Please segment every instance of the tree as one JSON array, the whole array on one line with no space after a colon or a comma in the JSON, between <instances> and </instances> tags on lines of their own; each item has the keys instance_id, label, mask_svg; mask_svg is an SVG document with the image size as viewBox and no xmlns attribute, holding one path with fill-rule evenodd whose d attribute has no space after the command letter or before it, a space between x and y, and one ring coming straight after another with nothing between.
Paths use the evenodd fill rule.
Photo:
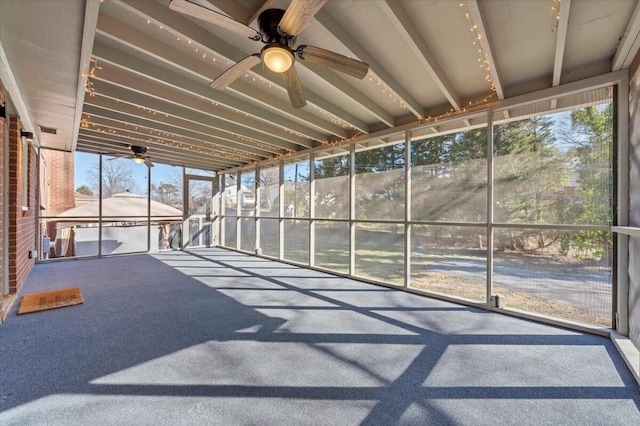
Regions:
<instances>
[{"instance_id":1,"label":"tree","mask_svg":"<svg viewBox=\"0 0 640 426\"><path fill-rule=\"evenodd\" d=\"M356 152L355 157L356 183L356 216L360 219L378 219L382 218L395 219L402 219L405 204L404 193L404 176L403 171L405 163L404 154L404 143L396 144L368 150Z\"/></svg>"},{"instance_id":2,"label":"tree","mask_svg":"<svg viewBox=\"0 0 640 426\"><path fill-rule=\"evenodd\" d=\"M290 216L295 217L306 217L309 213L309 206L310 202L309 193L310 187L309 183L310 173L310 165L308 161L305 161L284 165L284 199L285 213Z\"/></svg>"},{"instance_id":3,"label":"tree","mask_svg":"<svg viewBox=\"0 0 640 426\"><path fill-rule=\"evenodd\" d=\"M171 167L167 172L166 168L163 170L164 174L160 183L154 183L154 172L157 172L158 167L151 170L152 181L151 188L151 199L168 204L180 210L183 210L183 174L181 168Z\"/></svg>"},{"instance_id":4,"label":"tree","mask_svg":"<svg viewBox=\"0 0 640 426\"><path fill-rule=\"evenodd\" d=\"M486 129L471 130L412 141L411 146L412 180L412 219L419 220L472 221L482 221L486 217L487 167L486 160L487 154Z\"/></svg>"},{"instance_id":5,"label":"tree","mask_svg":"<svg viewBox=\"0 0 640 426\"><path fill-rule=\"evenodd\" d=\"M579 182L579 189L582 207L578 219L579 223L594 225L610 225L612 221L612 210L611 206L613 177L611 168L612 158L612 108L610 104L604 107L593 106L573 111L571 117L572 142L575 147L571 152L575 159Z\"/></svg>"},{"instance_id":6,"label":"tree","mask_svg":"<svg viewBox=\"0 0 640 426\"><path fill-rule=\"evenodd\" d=\"M137 192L138 186L133 177L131 166L129 160L116 160L110 161L102 161L102 178L101 187L102 191L101 195L106 198L122 192ZM99 164L96 162L94 167L87 171L87 178L91 184L91 189L97 194L100 189L97 184L100 180L99 175Z\"/></svg>"},{"instance_id":7,"label":"tree","mask_svg":"<svg viewBox=\"0 0 640 426\"><path fill-rule=\"evenodd\" d=\"M572 223L591 225L611 225L613 221L612 199L613 192L612 147L613 142L612 105L608 104L603 106L592 106L575 110L571 114L571 131L567 138L572 147L568 152L577 175L578 195L568 215ZM600 256L611 249L612 244L610 233L605 231L581 231L573 233L567 233L562 236L561 245L564 252L568 252L572 248L578 249L581 255L587 255Z\"/></svg>"},{"instance_id":8,"label":"tree","mask_svg":"<svg viewBox=\"0 0 640 426\"><path fill-rule=\"evenodd\" d=\"M568 169L565 154L555 145L556 139L551 128L554 121L549 117L539 116L498 125L495 129L494 146L495 163L494 172L495 185L496 219L502 222L542 224L547 223L559 223L558 210L554 205L557 192L566 185L568 178Z\"/></svg>"},{"instance_id":9,"label":"tree","mask_svg":"<svg viewBox=\"0 0 640 426\"><path fill-rule=\"evenodd\" d=\"M348 218L349 210L349 155L340 155L315 160L316 194L315 192L316 217L327 218Z\"/></svg>"},{"instance_id":10,"label":"tree","mask_svg":"<svg viewBox=\"0 0 640 426\"><path fill-rule=\"evenodd\" d=\"M93 196L94 194L92 190L86 185L81 185L75 189L75 191L81 194L89 196Z\"/></svg>"},{"instance_id":11,"label":"tree","mask_svg":"<svg viewBox=\"0 0 640 426\"><path fill-rule=\"evenodd\" d=\"M495 220L499 222L542 224L557 224L562 223L561 219L566 201L562 194L569 181L569 166L566 155L553 130L554 118L547 116L536 116L498 125L494 128L494 156ZM495 233L499 249L503 250L507 248L523 250L527 247L527 243L533 242L536 249L546 248L557 240L559 236L557 231L510 229Z\"/></svg>"},{"instance_id":12,"label":"tree","mask_svg":"<svg viewBox=\"0 0 640 426\"><path fill-rule=\"evenodd\" d=\"M151 199L168 205L175 206L181 206L181 192L179 188L175 185L171 183L162 183L162 182L158 185L151 183Z\"/></svg>"},{"instance_id":13,"label":"tree","mask_svg":"<svg viewBox=\"0 0 640 426\"><path fill-rule=\"evenodd\" d=\"M321 179L348 175L349 173L348 155L340 155L316 160L315 165L315 177Z\"/></svg>"},{"instance_id":14,"label":"tree","mask_svg":"<svg viewBox=\"0 0 640 426\"><path fill-rule=\"evenodd\" d=\"M264 213L268 212L277 213L277 205L279 198L279 167L271 167L269 168L260 168L259 175L258 175L260 190L261 190L259 203L261 212Z\"/></svg>"},{"instance_id":15,"label":"tree","mask_svg":"<svg viewBox=\"0 0 640 426\"><path fill-rule=\"evenodd\" d=\"M478 128L439 136L416 139L411 142L411 203L412 207L411 216L413 220L475 222L480 222L486 219L487 185L487 152L486 129ZM459 242L483 248L485 234L453 227L419 227L414 228L414 234L426 244L433 242L437 245L443 244L447 234L450 238L445 241L450 248Z\"/></svg>"},{"instance_id":16,"label":"tree","mask_svg":"<svg viewBox=\"0 0 640 426\"><path fill-rule=\"evenodd\" d=\"M188 214L205 214L206 216L210 216L212 212L212 204L213 192L212 188L213 184L209 181L200 180L190 181L189 190L189 197Z\"/></svg>"}]
</instances>

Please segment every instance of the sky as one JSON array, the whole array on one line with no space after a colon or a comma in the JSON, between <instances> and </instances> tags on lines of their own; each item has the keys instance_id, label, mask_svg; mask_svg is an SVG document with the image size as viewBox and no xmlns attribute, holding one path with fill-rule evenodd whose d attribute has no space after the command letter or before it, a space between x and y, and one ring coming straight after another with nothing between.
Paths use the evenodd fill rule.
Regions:
<instances>
[{"instance_id":1,"label":"sky","mask_svg":"<svg viewBox=\"0 0 640 426\"><path fill-rule=\"evenodd\" d=\"M92 183L89 174L90 171L97 168L98 155L79 152L75 152L74 181L74 189L86 184L90 188L95 187ZM151 170L151 179L153 184L170 183L181 182L182 171L181 167L165 165L156 163ZM125 161L129 165L134 179L139 189L146 194L147 182L147 166L143 164L136 164L125 159L115 161ZM186 169L190 173L211 176L211 172L201 171L198 173L193 169Z\"/></svg>"},{"instance_id":2,"label":"sky","mask_svg":"<svg viewBox=\"0 0 640 426\"><path fill-rule=\"evenodd\" d=\"M75 152L74 177L74 188L78 188L79 186L86 185L91 188L92 186L90 178L88 175L89 172L97 167L98 155L79 152ZM131 169L133 177L138 184L146 188L147 168L144 164L140 167L132 162ZM158 173L153 173L152 182L155 182L159 177L160 179L164 176L156 176L156 174L162 175L164 170L159 170ZM164 174L166 175L166 170Z\"/></svg>"}]
</instances>

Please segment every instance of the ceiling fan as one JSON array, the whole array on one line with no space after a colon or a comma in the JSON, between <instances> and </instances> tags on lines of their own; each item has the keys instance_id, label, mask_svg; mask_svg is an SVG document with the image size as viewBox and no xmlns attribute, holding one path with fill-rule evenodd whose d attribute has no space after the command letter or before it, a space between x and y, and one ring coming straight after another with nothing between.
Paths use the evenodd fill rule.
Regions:
<instances>
[{"instance_id":1,"label":"ceiling fan","mask_svg":"<svg viewBox=\"0 0 640 426\"><path fill-rule=\"evenodd\" d=\"M172 10L198 18L265 44L261 51L246 57L227 69L209 85L215 89L222 90L246 72L261 62L271 70L282 75L293 108L305 107L306 101L297 72L293 66L296 56L301 60L320 64L354 77L362 79L367 75L369 64L318 47L303 45L293 48L293 41L307 22L320 10L327 0L293 0L286 11L279 9L266 9L258 16L259 32L239 21L200 5L191 0L171 0L169 6Z\"/></svg>"},{"instance_id":2,"label":"ceiling fan","mask_svg":"<svg viewBox=\"0 0 640 426\"><path fill-rule=\"evenodd\" d=\"M119 155L114 157L107 160L110 161L122 158L129 158L136 163L139 164L145 163L148 167L154 167L153 163L150 161L149 156L146 155L148 148L146 147L130 145L129 148L132 152L132 154L127 154Z\"/></svg>"}]
</instances>

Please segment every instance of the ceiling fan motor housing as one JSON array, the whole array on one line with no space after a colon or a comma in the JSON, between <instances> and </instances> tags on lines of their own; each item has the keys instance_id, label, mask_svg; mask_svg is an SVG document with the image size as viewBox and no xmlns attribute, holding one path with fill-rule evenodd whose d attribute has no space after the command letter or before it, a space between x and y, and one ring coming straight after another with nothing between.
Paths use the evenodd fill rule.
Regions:
<instances>
[{"instance_id":1,"label":"ceiling fan motor housing","mask_svg":"<svg viewBox=\"0 0 640 426\"><path fill-rule=\"evenodd\" d=\"M137 146L133 146L133 144L130 148L134 154L139 155L143 155L147 152L147 148L145 147Z\"/></svg>"},{"instance_id":2,"label":"ceiling fan motor housing","mask_svg":"<svg viewBox=\"0 0 640 426\"><path fill-rule=\"evenodd\" d=\"M286 37L283 36L278 29L278 26L285 12L283 9L266 9L259 15L258 20L260 31L266 39L266 42L278 42L286 45Z\"/></svg>"}]
</instances>

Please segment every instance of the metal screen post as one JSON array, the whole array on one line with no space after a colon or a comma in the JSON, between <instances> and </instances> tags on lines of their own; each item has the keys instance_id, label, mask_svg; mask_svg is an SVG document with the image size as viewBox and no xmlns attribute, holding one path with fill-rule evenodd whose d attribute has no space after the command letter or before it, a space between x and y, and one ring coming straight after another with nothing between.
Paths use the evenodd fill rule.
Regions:
<instances>
[{"instance_id":1,"label":"metal screen post","mask_svg":"<svg viewBox=\"0 0 640 426\"><path fill-rule=\"evenodd\" d=\"M261 254L261 239L260 235L261 229L261 221L260 217L261 203L261 194L260 179L261 167L256 164L254 185L255 193L255 204L254 208L255 226L255 245L254 249L256 254Z\"/></svg>"},{"instance_id":2,"label":"metal screen post","mask_svg":"<svg viewBox=\"0 0 640 426\"><path fill-rule=\"evenodd\" d=\"M278 258L283 260L284 256L284 218L283 220L284 212L284 197L285 193L284 188L284 160L279 160L279 187L278 185L279 192L279 214L279 251Z\"/></svg>"},{"instance_id":3,"label":"metal screen post","mask_svg":"<svg viewBox=\"0 0 640 426\"><path fill-rule=\"evenodd\" d=\"M405 178L405 209L404 220L405 224L404 257L405 264L404 271L404 287L408 288L411 282L411 237L412 225L410 224L411 218L411 131L405 131L404 156L405 168L404 166Z\"/></svg>"},{"instance_id":4,"label":"metal screen post","mask_svg":"<svg viewBox=\"0 0 640 426\"><path fill-rule=\"evenodd\" d=\"M629 84L628 75L624 75L614 88L614 133L617 139L612 142L616 144L617 152L616 164L617 168L617 190L616 195L617 209L614 226L628 226L629 216L629 139ZM616 280L612 283L614 287L615 309L613 327L621 335L628 336L629 330L629 236L617 232L615 246L616 252L614 269Z\"/></svg>"},{"instance_id":5,"label":"metal screen post","mask_svg":"<svg viewBox=\"0 0 640 426\"><path fill-rule=\"evenodd\" d=\"M309 158L310 166L309 199L309 256L308 260L311 267L315 266L315 196L315 153L311 153Z\"/></svg>"},{"instance_id":6,"label":"metal screen post","mask_svg":"<svg viewBox=\"0 0 640 426\"><path fill-rule=\"evenodd\" d=\"M236 204L236 215L235 219L236 229L236 243L235 248L240 251L241 248L241 231L242 233L241 226L241 191L242 185L241 181L242 177L242 171L235 171L236 179L236 198L235 196Z\"/></svg>"},{"instance_id":7,"label":"metal screen post","mask_svg":"<svg viewBox=\"0 0 640 426\"><path fill-rule=\"evenodd\" d=\"M103 163L103 155L99 153L99 165L98 188L99 196L98 203L99 201L98 208L98 231L99 229L98 238L98 258L102 257L102 235L103 225L102 218L103 214L102 209L102 185Z\"/></svg>"},{"instance_id":8,"label":"metal screen post","mask_svg":"<svg viewBox=\"0 0 640 426\"><path fill-rule=\"evenodd\" d=\"M151 168L147 166L147 252L149 252L151 248L150 244L151 238Z\"/></svg>"},{"instance_id":9,"label":"metal screen post","mask_svg":"<svg viewBox=\"0 0 640 426\"><path fill-rule=\"evenodd\" d=\"M356 189L355 184L355 144L350 144L349 147L349 275L355 275L355 239L356 235L355 216L355 193Z\"/></svg>"},{"instance_id":10,"label":"metal screen post","mask_svg":"<svg viewBox=\"0 0 640 426\"><path fill-rule=\"evenodd\" d=\"M493 225L493 197L494 193L493 182L493 161L494 157L493 128L493 108L487 109L487 130L486 134L487 144L487 204L486 208L487 234L487 242L486 246L487 250L486 291L486 303L489 303L493 292L492 282L493 274L493 248L494 238L493 234L494 230Z\"/></svg>"}]
</instances>

